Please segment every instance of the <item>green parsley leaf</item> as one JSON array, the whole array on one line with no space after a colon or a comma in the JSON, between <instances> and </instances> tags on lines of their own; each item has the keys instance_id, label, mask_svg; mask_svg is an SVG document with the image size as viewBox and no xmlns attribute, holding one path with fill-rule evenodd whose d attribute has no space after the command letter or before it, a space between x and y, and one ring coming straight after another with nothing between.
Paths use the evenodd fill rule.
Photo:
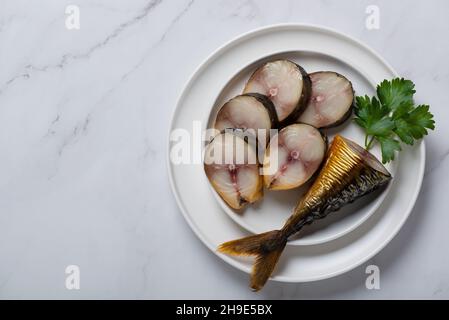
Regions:
<instances>
[{"instance_id":1,"label":"green parsley leaf","mask_svg":"<svg viewBox=\"0 0 449 320\"><path fill-rule=\"evenodd\" d=\"M414 141L423 138L423 136L428 134L427 128L433 130L435 127L435 121L433 120L433 116L429 111L429 105L419 105L408 113L404 114L400 117L395 120L395 127L394 131L403 142L407 144L413 145Z\"/></svg>"},{"instance_id":2,"label":"green parsley leaf","mask_svg":"<svg viewBox=\"0 0 449 320\"><path fill-rule=\"evenodd\" d=\"M394 111L392 114L393 121L401 118L405 116L414 108L413 101L407 101L409 102L404 102L399 105Z\"/></svg>"},{"instance_id":3,"label":"green parsley leaf","mask_svg":"<svg viewBox=\"0 0 449 320\"><path fill-rule=\"evenodd\" d=\"M401 104L406 103L413 103L413 96L416 91L414 89L415 86L413 82L409 80L405 80L404 78L396 78L390 81L385 80L380 83L377 87L377 95L382 105L392 111L398 108Z\"/></svg>"},{"instance_id":4,"label":"green parsley leaf","mask_svg":"<svg viewBox=\"0 0 449 320\"><path fill-rule=\"evenodd\" d=\"M428 134L428 129L433 130L435 127L435 122L431 113L428 105L423 105L415 106L413 101L414 89L415 85L412 81L401 78L397 78L390 81L386 80L382 81L377 87L377 97L361 96L356 97L354 121L365 130L365 146L367 150L371 147L374 140L380 143L382 154L382 162L385 163L395 159L395 152L401 150L400 141L410 145L413 145L415 140L421 139ZM399 141L394 137L399 137Z\"/></svg>"},{"instance_id":5,"label":"green parsley leaf","mask_svg":"<svg viewBox=\"0 0 449 320\"><path fill-rule=\"evenodd\" d=\"M376 137L376 141L377 140L380 142L381 146L382 158L382 162L385 163L392 161L395 157L395 151L401 151L401 147L400 146L399 141L396 140L390 137Z\"/></svg>"},{"instance_id":6,"label":"green parsley leaf","mask_svg":"<svg viewBox=\"0 0 449 320\"><path fill-rule=\"evenodd\" d=\"M394 128L394 123L388 116L390 112L388 108L386 108L380 104L378 100L374 96L371 100L366 94L364 97L356 97L356 105L355 112L356 116L355 120L359 125L363 127L368 135L377 135L384 136L390 134L392 129Z\"/></svg>"}]
</instances>

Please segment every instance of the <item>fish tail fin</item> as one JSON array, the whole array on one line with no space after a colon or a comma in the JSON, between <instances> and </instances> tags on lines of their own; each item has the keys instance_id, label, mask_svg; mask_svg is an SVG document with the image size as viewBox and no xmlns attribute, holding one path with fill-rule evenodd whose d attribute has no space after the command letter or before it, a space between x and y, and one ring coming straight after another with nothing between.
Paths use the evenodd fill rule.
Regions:
<instances>
[{"instance_id":1,"label":"fish tail fin","mask_svg":"<svg viewBox=\"0 0 449 320\"><path fill-rule=\"evenodd\" d=\"M287 239L280 230L271 231L223 243L218 247L218 251L226 254L246 256L255 256L256 259L252 269L250 286L253 290L257 291L262 288L270 276L278 260L286 245Z\"/></svg>"}]
</instances>

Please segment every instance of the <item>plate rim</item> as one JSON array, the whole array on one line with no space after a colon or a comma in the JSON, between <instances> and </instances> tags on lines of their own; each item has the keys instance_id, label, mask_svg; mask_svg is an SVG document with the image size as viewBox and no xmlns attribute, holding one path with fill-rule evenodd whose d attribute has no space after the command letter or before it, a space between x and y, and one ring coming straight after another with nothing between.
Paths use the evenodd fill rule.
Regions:
<instances>
[{"instance_id":1,"label":"plate rim","mask_svg":"<svg viewBox=\"0 0 449 320\"><path fill-rule=\"evenodd\" d=\"M383 63L395 76L399 76L395 69L379 54L373 49L359 40L333 28L316 24L302 23L277 23L255 28L235 36L213 51L203 59L186 81L182 88L181 92L178 96L175 108L171 112L167 137L166 163L168 172L170 188L175 199L178 207L194 234L200 239L203 244L222 260L226 262L235 268L246 273L250 273L250 268L241 265L229 256L219 253L205 238L205 237L192 221L178 194L174 181L170 158L170 137L177 112L185 95L202 70L208 66L212 60L212 58L228 47L256 34L267 32L271 30L292 29L312 29L330 34L352 42L369 52ZM415 204L421 189L424 176L424 172L426 160L426 148L424 139L420 141L419 149L421 160L419 167L417 186L407 208L405 209L406 213L393 230L374 250L363 256L356 261L336 271L306 279L297 279L286 276L279 275L269 278L272 281L291 283L303 283L327 279L343 274L357 267L380 252L397 234L409 216Z\"/></svg>"}]
</instances>

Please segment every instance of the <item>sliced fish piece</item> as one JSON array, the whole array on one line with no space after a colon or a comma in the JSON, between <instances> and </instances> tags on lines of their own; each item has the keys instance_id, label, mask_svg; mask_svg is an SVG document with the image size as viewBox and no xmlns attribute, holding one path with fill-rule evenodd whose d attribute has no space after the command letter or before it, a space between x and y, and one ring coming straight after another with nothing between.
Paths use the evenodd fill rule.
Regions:
<instances>
[{"instance_id":1,"label":"sliced fish piece","mask_svg":"<svg viewBox=\"0 0 449 320\"><path fill-rule=\"evenodd\" d=\"M335 72L325 71L320 71L309 74L312 84L312 94L305 109L296 122L306 123L318 128L327 128L339 125L345 121L351 115L354 98L354 93L352 85L350 81L342 75Z\"/></svg>"},{"instance_id":2,"label":"sliced fish piece","mask_svg":"<svg viewBox=\"0 0 449 320\"><path fill-rule=\"evenodd\" d=\"M237 133L231 130L227 130L215 136L205 149L204 168L207 176L212 186L225 202L233 209L240 209L249 203L253 203L262 197L263 193L263 184L262 177L259 173L259 165L257 160L257 156L254 144L248 142Z\"/></svg>"},{"instance_id":3,"label":"sliced fish piece","mask_svg":"<svg viewBox=\"0 0 449 320\"><path fill-rule=\"evenodd\" d=\"M249 93L247 94L239 95L231 99L222 106L218 112L215 121L214 128L220 131L229 128L234 128L251 131L258 138L260 130L265 130L264 137L265 145L268 140L269 134L269 130L278 126L278 122L276 112L273 104L265 95L254 93Z\"/></svg>"},{"instance_id":4,"label":"sliced fish piece","mask_svg":"<svg viewBox=\"0 0 449 320\"><path fill-rule=\"evenodd\" d=\"M285 190L295 188L300 186L307 182L317 170L322 162L326 152L326 141L319 130L307 124L292 124L280 130L278 134L272 138L266 151L263 164L264 185L268 188L274 190Z\"/></svg>"},{"instance_id":5,"label":"sliced fish piece","mask_svg":"<svg viewBox=\"0 0 449 320\"><path fill-rule=\"evenodd\" d=\"M243 93L259 93L267 96L274 104L279 122L283 126L296 120L306 105L311 93L311 83L309 77L303 68L291 61L287 60L275 60L264 64L257 69L251 76L244 89Z\"/></svg>"}]
</instances>

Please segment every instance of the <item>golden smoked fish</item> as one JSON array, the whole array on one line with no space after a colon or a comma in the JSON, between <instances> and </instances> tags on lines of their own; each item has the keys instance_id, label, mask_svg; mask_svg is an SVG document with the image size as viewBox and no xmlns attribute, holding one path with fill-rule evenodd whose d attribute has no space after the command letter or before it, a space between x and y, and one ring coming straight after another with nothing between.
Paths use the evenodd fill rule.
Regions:
<instances>
[{"instance_id":1,"label":"golden smoked fish","mask_svg":"<svg viewBox=\"0 0 449 320\"><path fill-rule=\"evenodd\" d=\"M301 230L304 225L311 223L315 220L324 218L330 213L338 210L344 206L386 184L391 180L392 176L376 157L354 142L338 135L334 139L329 149L326 161L316 179L306 194L298 203L293 213L280 230L275 230L223 243L219 246L218 251L227 254L234 255L255 256L256 258L252 271L250 285L253 290L260 290L269 278L289 238Z\"/></svg>"}]
</instances>

